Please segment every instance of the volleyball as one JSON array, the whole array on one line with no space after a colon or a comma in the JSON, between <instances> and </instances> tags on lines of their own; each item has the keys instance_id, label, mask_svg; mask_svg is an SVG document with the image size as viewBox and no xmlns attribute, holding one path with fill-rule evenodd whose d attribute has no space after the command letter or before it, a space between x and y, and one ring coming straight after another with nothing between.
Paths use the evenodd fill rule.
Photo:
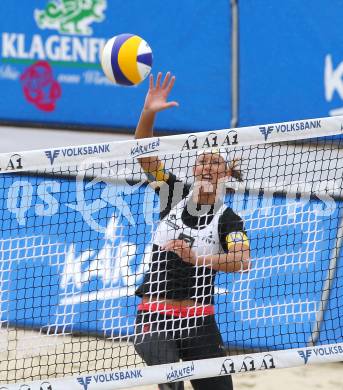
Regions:
<instances>
[{"instance_id":1,"label":"volleyball","mask_svg":"<svg viewBox=\"0 0 343 390\"><path fill-rule=\"evenodd\" d=\"M101 57L101 64L104 72L107 78L114 83L125 86L130 86L139 84L149 75L152 65L152 51L147 42L137 35L129 34L120 34L122 35L115 36L108 40L104 47Z\"/></svg>"}]
</instances>

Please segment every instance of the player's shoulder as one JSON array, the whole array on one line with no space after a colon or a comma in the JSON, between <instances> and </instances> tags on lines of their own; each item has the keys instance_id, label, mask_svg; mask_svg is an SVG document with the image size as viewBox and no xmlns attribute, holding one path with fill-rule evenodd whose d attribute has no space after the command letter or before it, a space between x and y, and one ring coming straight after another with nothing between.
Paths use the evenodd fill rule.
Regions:
<instances>
[{"instance_id":1,"label":"player's shoulder","mask_svg":"<svg viewBox=\"0 0 343 390\"><path fill-rule=\"evenodd\" d=\"M220 217L218 223L220 231L221 230L243 230L244 228L244 223L241 217L236 213L230 207L226 207L222 213Z\"/></svg>"},{"instance_id":2,"label":"player's shoulder","mask_svg":"<svg viewBox=\"0 0 343 390\"><path fill-rule=\"evenodd\" d=\"M161 171L157 176L157 177L151 174L148 177L150 184L154 182L154 186L158 189L165 183L169 186L170 191L172 191L178 186L186 188L189 192L190 186L190 185L178 177L172 172L167 170L164 170L162 175Z\"/></svg>"},{"instance_id":3,"label":"player's shoulder","mask_svg":"<svg viewBox=\"0 0 343 390\"><path fill-rule=\"evenodd\" d=\"M172 192L182 189L183 196L187 196L191 189L191 184L190 184L178 177L172 172L166 170L166 174L162 182L166 183L169 186L169 190ZM160 182L159 183L160 185L164 185Z\"/></svg>"}]
</instances>

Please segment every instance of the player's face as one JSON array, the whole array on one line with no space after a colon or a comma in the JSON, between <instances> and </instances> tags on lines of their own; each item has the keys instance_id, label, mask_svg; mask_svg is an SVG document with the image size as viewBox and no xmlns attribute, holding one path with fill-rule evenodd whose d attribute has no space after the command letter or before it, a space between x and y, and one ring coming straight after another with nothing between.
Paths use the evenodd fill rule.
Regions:
<instances>
[{"instance_id":1,"label":"player's face","mask_svg":"<svg viewBox=\"0 0 343 390\"><path fill-rule=\"evenodd\" d=\"M223 157L216 153L202 153L197 159L194 168L194 176L196 182L209 182L216 187L219 181L228 175L228 169L225 161Z\"/></svg>"}]
</instances>

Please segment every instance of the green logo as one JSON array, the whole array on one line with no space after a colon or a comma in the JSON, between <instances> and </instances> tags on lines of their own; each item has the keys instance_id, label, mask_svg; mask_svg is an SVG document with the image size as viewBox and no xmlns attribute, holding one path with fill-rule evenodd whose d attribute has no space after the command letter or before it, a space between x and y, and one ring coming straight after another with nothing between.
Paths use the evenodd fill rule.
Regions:
<instances>
[{"instance_id":1,"label":"green logo","mask_svg":"<svg viewBox=\"0 0 343 390\"><path fill-rule=\"evenodd\" d=\"M44 29L54 29L63 34L92 35L93 31L90 25L94 22L102 22L105 18L104 12L107 7L107 0L50 0L44 10L35 10L34 15L36 21L39 28Z\"/></svg>"}]
</instances>

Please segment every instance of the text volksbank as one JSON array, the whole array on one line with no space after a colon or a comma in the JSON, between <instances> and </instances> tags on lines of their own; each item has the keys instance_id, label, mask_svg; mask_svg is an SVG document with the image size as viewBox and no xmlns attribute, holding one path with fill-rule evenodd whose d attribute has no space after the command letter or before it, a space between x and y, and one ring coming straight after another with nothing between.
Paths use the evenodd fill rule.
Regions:
<instances>
[{"instance_id":1,"label":"text volksbank","mask_svg":"<svg viewBox=\"0 0 343 390\"><path fill-rule=\"evenodd\" d=\"M78 382L85 388L83 389L87 389L89 384L93 381L96 383L100 383L120 381L122 380L142 378L142 374L141 369L137 369L135 370L125 371L110 373L96 375L85 377L86 378L81 377L77 378Z\"/></svg>"},{"instance_id":2,"label":"text volksbank","mask_svg":"<svg viewBox=\"0 0 343 390\"><path fill-rule=\"evenodd\" d=\"M304 360L304 362L306 365L313 354L316 356L327 356L332 355L343 354L343 348L340 344L336 346L326 346L309 349L305 350L298 351L298 353Z\"/></svg>"},{"instance_id":3,"label":"text volksbank","mask_svg":"<svg viewBox=\"0 0 343 390\"><path fill-rule=\"evenodd\" d=\"M307 130L322 128L321 124L321 120L313 120L311 121L305 121L289 123L278 124L265 126L260 126L259 129L262 135L264 136L265 140L267 140L270 134L275 131L278 133L291 132Z\"/></svg>"},{"instance_id":4,"label":"text volksbank","mask_svg":"<svg viewBox=\"0 0 343 390\"><path fill-rule=\"evenodd\" d=\"M115 381L129 379L138 378L142 378L142 373L140 369L136 369L138 370L125 371L121 372L109 373L97 375L94 375L93 378L96 383L101 383Z\"/></svg>"},{"instance_id":5,"label":"text volksbank","mask_svg":"<svg viewBox=\"0 0 343 390\"><path fill-rule=\"evenodd\" d=\"M109 153L110 151L110 144L101 144L99 145L94 145L68 148L45 151L45 155L49 160L51 164L52 165L61 152L63 157L68 157L89 155Z\"/></svg>"}]
</instances>

